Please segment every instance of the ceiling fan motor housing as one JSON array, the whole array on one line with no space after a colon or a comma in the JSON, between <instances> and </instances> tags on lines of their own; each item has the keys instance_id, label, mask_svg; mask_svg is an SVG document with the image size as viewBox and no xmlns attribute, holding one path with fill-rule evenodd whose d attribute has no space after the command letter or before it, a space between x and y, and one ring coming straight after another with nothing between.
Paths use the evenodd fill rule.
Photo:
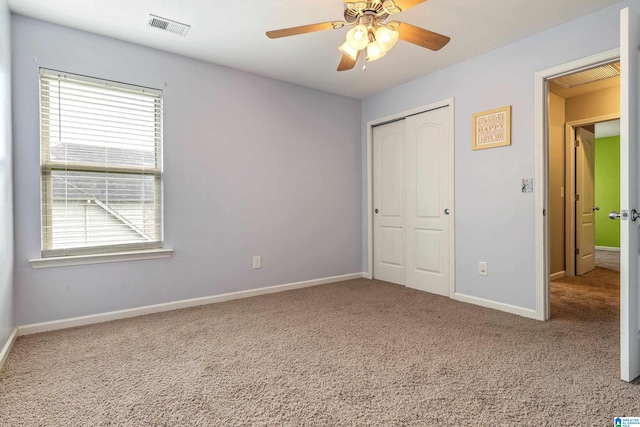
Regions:
<instances>
[{"instance_id":1,"label":"ceiling fan motor housing","mask_svg":"<svg viewBox=\"0 0 640 427\"><path fill-rule=\"evenodd\" d=\"M383 1L375 0L374 1L362 2L346 2L344 14L345 20L348 24L355 24L360 23L361 18L369 16L373 18L371 24L364 23L367 25L378 24L382 22L391 14L399 13L401 11L392 0Z\"/></svg>"}]
</instances>

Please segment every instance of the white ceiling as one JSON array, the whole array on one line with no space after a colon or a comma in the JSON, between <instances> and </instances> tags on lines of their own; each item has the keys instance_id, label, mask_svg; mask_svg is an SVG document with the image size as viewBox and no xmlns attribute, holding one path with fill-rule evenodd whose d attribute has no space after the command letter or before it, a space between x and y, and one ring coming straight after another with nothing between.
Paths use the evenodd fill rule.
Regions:
<instances>
[{"instance_id":1,"label":"white ceiling","mask_svg":"<svg viewBox=\"0 0 640 427\"><path fill-rule=\"evenodd\" d=\"M620 120L611 120L613 121L604 122L595 124L595 134L597 138L603 138L613 136L620 136Z\"/></svg>"},{"instance_id":2,"label":"white ceiling","mask_svg":"<svg viewBox=\"0 0 640 427\"><path fill-rule=\"evenodd\" d=\"M362 98L507 44L618 2L613 0L429 0L392 18L450 36L453 40L440 51L435 52L401 41L383 58L369 64L365 73L358 65L351 71L336 72L341 55L337 48L344 40L346 28L271 40L264 35L267 30L343 19L343 0L94 0L9 0L12 12L99 34L327 91ZM189 35L184 37L146 26L148 13L192 25Z\"/></svg>"}]
</instances>

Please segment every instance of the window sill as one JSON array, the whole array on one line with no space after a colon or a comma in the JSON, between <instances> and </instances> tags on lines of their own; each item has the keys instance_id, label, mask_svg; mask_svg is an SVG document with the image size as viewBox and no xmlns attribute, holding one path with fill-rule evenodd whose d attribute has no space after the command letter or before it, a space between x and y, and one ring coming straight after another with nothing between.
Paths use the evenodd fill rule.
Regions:
<instances>
[{"instance_id":1,"label":"window sill","mask_svg":"<svg viewBox=\"0 0 640 427\"><path fill-rule=\"evenodd\" d=\"M58 257L31 259L29 261L33 269L61 267L67 266L108 263L129 261L153 259L166 258L172 257L173 249L153 249L151 250L144 250L123 252L99 254L81 255Z\"/></svg>"}]
</instances>

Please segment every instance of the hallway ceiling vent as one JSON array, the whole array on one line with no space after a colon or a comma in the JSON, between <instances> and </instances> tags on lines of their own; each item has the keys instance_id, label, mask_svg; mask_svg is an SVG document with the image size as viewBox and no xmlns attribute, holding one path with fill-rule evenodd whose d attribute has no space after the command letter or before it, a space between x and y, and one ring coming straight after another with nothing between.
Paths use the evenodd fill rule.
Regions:
<instances>
[{"instance_id":1,"label":"hallway ceiling vent","mask_svg":"<svg viewBox=\"0 0 640 427\"><path fill-rule=\"evenodd\" d=\"M184 24L171 20L154 15L150 13L147 24L152 27L162 30L171 32L182 36L186 36L192 26Z\"/></svg>"},{"instance_id":2,"label":"hallway ceiling vent","mask_svg":"<svg viewBox=\"0 0 640 427\"><path fill-rule=\"evenodd\" d=\"M617 77L620 75L619 63L609 64L561 77L554 79L553 81L564 88L570 88L610 78Z\"/></svg>"}]
</instances>

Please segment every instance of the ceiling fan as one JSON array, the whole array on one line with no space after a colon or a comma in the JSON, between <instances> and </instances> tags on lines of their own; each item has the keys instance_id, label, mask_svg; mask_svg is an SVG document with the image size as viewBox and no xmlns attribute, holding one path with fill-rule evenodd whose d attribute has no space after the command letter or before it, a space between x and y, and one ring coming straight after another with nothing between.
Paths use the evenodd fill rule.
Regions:
<instances>
[{"instance_id":1,"label":"ceiling fan","mask_svg":"<svg viewBox=\"0 0 640 427\"><path fill-rule=\"evenodd\" d=\"M334 29L340 29L348 25L353 26L346 35L346 41L338 49L344 54L336 70L341 71L353 69L362 52L366 49L365 60L370 61L377 60L386 54L396 43L400 39L434 51L441 49L450 41L449 37L409 24L398 21L385 22L389 16L397 14L428 0L382 0L354 1L344 0L344 21L333 21L270 31L266 32L267 36L272 39L313 32Z\"/></svg>"}]
</instances>

